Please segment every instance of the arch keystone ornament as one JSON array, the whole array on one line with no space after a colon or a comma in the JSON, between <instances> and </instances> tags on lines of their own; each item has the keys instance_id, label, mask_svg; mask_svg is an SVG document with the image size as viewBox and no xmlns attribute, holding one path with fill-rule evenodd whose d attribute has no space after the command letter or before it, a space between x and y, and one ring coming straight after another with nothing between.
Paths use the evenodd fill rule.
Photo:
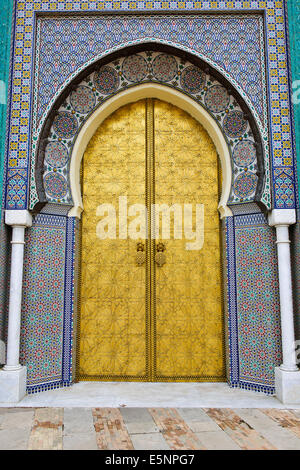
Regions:
<instances>
[{"instance_id":1,"label":"arch keystone ornament","mask_svg":"<svg viewBox=\"0 0 300 470\"><path fill-rule=\"evenodd\" d=\"M280 298L281 329L282 335L282 345L283 361L280 367L275 367L275 387L277 397L285 404L300 404L300 371L296 364L294 320L292 289L291 262L289 232L289 226L296 223L296 210L274 209L269 215L269 225L276 228L278 261L279 286Z\"/></svg>"}]
</instances>

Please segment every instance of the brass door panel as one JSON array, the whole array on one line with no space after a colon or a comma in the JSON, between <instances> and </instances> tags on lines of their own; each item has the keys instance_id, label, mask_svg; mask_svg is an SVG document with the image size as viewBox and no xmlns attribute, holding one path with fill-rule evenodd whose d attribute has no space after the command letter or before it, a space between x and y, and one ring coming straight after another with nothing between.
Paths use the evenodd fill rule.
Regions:
<instances>
[{"instance_id":1,"label":"brass door panel","mask_svg":"<svg viewBox=\"0 0 300 470\"><path fill-rule=\"evenodd\" d=\"M155 381L166 380L224 381L225 372L221 274L221 255L218 206L218 167L216 149L205 129L186 112L170 104L155 99L154 105L155 151L155 203L160 204L193 204L193 220L195 221L195 204L204 204L204 243L201 250L186 250L187 239L174 240L173 226L171 224L171 239L164 241L166 262L161 268L155 263L155 293L156 303L154 329L154 377Z\"/></svg>"},{"instance_id":2,"label":"brass door panel","mask_svg":"<svg viewBox=\"0 0 300 470\"><path fill-rule=\"evenodd\" d=\"M122 107L105 120L91 140L84 156L82 185L84 208L82 223L82 246L80 314L77 359L77 380L186 381L224 381L224 345L221 290L221 276L218 204L218 174L216 150L206 131L191 116L174 106L158 100L147 99ZM151 228L154 223L153 214L149 217L148 238L145 242L145 263L138 265L136 256L137 240L99 240L96 235L96 227L99 219L96 215L96 207L103 203L112 203L117 209L119 196L127 196L128 204L146 204L149 211L152 203L205 204L204 246L200 251L185 250L186 240L151 240ZM167 262L159 268L157 259L157 241L163 241L166 247L164 254Z\"/></svg>"},{"instance_id":3,"label":"brass door panel","mask_svg":"<svg viewBox=\"0 0 300 470\"><path fill-rule=\"evenodd\" d=\"M130 239L102 240L96 236L96 226L100 219L96 214L96 207L103 203L110 203L117 208L119 196L127 195L128 203L145 203L145 102L141 101L121 108L104 121L91 140L84 155L82 185L84 209L82 223L81 309L79 331L79 355L78 380L148 380L147 324L145 300L146 288L145 267L138 267L135 261L136 241Z\"/></svg>"}]
</instances>

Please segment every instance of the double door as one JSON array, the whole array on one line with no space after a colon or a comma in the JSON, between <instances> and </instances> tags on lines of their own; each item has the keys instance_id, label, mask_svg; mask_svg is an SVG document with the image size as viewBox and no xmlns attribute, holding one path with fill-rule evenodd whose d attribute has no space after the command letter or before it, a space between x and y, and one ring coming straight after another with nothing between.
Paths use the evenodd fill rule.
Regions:
<instances>
[{"instance_id":1,"label":"double door","mask_svg":"<svg viewBox=\"0 0 300 470\"><path fill-rule=\"evenodd\" d=\"M205 129L186 112L168 103L155 99L146 99L124 106L116 111L102 123L88 145L83 161L82 186L84 209L82 220L79 332L77 358L77 376L79 380L118 381L223 381L225 373L222 303L220 234L218 210L218 169L216 149ZM167 210L173 206L169 213L170 231L168 235L168 213L156 209L161 205Z\"/></svg>"}]
</instances>

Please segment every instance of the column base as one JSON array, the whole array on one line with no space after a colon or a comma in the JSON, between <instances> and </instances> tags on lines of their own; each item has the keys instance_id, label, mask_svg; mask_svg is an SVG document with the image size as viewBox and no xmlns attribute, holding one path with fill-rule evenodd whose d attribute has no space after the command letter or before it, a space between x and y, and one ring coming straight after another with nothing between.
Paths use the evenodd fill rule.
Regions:
<instances>
[{"instance_id":1,"label":"column base","mask_svg":"<svg viewBox=\"0 0 300 470\"><path fill-rule=\"evenodd\" d=\"M285 404L300 404L300 371L287 371L283 370L279 367L275 367L275 385L276 395L279 400Z\"/></svg>"},{"instance_id":2,"label":"column base","mask_svg":"<svg viewBox=\"0 0 300 470\"><path fill-rule=\"evenodd\" d=\"M27 370L25 366L24 366L19 369L14 371L0 370L0 403L16 403L22 400L26 394L26 384Z\"/></svg>"}]
</instances>

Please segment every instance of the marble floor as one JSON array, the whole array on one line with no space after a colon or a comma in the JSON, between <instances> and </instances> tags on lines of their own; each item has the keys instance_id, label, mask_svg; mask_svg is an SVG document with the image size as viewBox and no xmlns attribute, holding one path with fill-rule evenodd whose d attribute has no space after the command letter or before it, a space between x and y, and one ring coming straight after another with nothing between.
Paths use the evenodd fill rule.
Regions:
<instances>
[{"instance_id":1,"label":"marble floor","mask_svg":"<svg viewBox=\"0 0 300 470\"><path fill-rule=\"evenodd\" d=\"M255 392L229 388L226 383L149 383L127 382L80 382L69 387L27 395L21 402L9 405L0 403L0 407L57 407L90 407L121 408L130 407L147 408L151 407L194 408L268 408L283 409L287 408L300 409L300 405L285 406L275 397Z\"/></svg>"}]
</instances>

